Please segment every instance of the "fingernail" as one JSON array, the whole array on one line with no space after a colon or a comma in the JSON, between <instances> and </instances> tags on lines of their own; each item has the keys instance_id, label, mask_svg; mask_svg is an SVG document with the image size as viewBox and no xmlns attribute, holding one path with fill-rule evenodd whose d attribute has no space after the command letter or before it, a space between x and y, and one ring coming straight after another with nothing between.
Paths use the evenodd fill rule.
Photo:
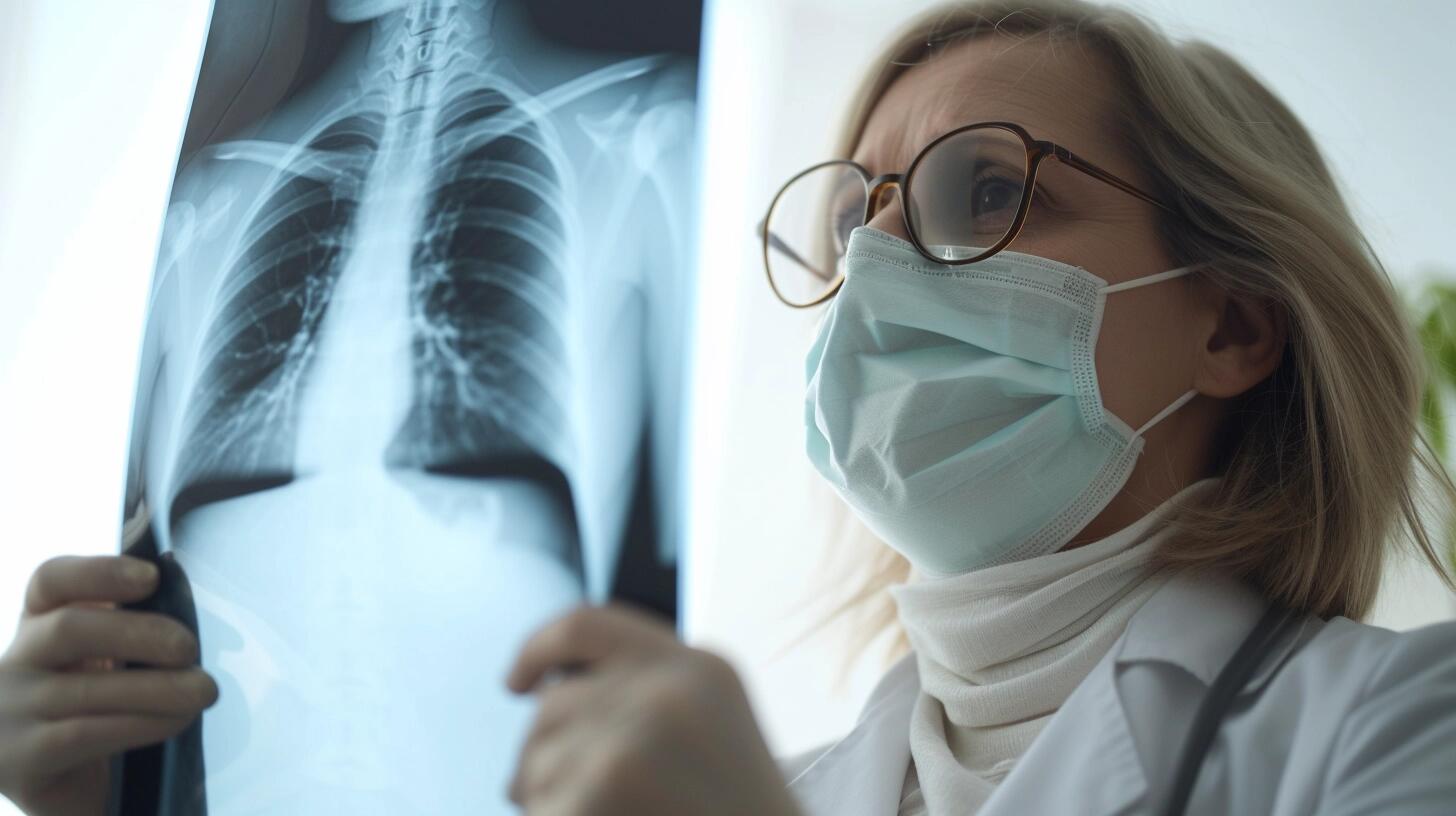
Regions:
<instances>
[{"instance_id":1,"label":"fingernail","mask_svg":"<svg viewBox=\"0 0 1456 816\"><path fill-rule=\"evenodd\" d=\"M126 580L138 584L148 584L157 577L157 569L155 565L149 562L136 559L128 559L124 564L123 571Z\"/></svg>"},{"instance_id":2,"label":"fingernail","mask_svg":"<svg viewBox=\"0 0 1456 816\"><path fill-rule=\"evenodd\" d=\"M217 702L219 695L219 690L214 680L202 670L197 670L194 677L188 678L193 692L206 701L202 707L206 708L210 707Z\"/></svg>"}]
</instances>

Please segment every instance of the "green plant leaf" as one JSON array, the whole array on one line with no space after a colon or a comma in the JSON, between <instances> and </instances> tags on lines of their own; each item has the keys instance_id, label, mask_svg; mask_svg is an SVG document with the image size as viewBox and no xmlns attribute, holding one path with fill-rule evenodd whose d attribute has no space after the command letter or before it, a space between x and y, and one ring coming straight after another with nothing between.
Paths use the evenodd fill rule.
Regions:
<instances>
[{"instance_id":1,"label":"green plant leaf","mask_svg":"<svg viewBox=\"0 0 1456 816\"><path fill-rule=\"evenodd\" d=\"M1449 282L1451 275L1433 270L1426 275L1428 282L1411 308L1427 369L1427 378L1421 401L1421 423L1432 448L1443 463L1449 458L1451 442L1444 410L1450 394L1456 393L1456 284ZM1456 570L1456 508L1445 508L1442 521L1446 539L1446 559Z\"/></svg>"},{"instance_id":2,"label":"green plant leaf","mask_svg":"<svg viewBox=\"0 0 1456 816\"><path fill-rule=\"evenodd\" d=\"M1422 415L1422 422L1425 428L1427 436L1436 453L1444 462L1448 451L1448 439L1444 415L1439 394L1433 384L1428 384L1424 390L1421 409Z\"/></svg>"}]
</instances>

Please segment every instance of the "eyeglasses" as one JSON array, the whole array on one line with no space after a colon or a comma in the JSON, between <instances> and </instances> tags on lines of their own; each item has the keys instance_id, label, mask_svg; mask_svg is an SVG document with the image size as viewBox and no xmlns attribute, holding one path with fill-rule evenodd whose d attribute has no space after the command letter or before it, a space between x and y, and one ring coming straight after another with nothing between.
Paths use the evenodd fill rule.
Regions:
<instances>
[{"instance_id":1,"label":"eyeglasses","mask_svg":"<svg viewBox=\"0 0 1456 816\"><path fill-rule=\"evenodd\" d=\"M959 127L933 140L913 159L906 172L871 177L866 169L853 161L837 160L819 163L793 176L775 195L759 228L767 279L776 296L788 306L801 309L825 302L837 292L844 278L841 267L852 230L869 222L887 200L890 187L899 187L905 229L917 251L935 263L958 266L987 259L1012 243L1025 225L1041 163L1052 158L1177 216L1177 211L1160 200L1053 142L1033 139L1023 126L1007 122L982 122Z\"/></svg>"}]
</instances>

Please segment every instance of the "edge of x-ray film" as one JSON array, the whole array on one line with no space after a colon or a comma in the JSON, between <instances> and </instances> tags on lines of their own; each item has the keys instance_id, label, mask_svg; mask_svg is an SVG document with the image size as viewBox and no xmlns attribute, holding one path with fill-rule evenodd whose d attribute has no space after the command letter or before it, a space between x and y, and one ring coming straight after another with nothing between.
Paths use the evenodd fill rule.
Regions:
<instances>
[{"instance_id":1,"label":"edge of x-ray film","mask_svg":"<svg viewBox=\"0 0 1456 816\"><path fill-rule=\"evenodd\" d=\"M159 594L194 606L203 662L222 692L190 737L197 756L182 762L186 735L159 750L160 812L270 812L507 812L501 791L529 709L498 681L523 636L567 605L611 595L630 552L651 553L671 581L678 543L679 420L693 239L696 63L684 55L589 52L551 44L527 24L519 0L332 1L279 7L304 27L272 88L236 87L237 106L264 112L239 124L215 98L193 100L212 120L190 124L159 247L137 388L125 516L150 519L147 554L166 563L174 577ZM217 90L232 46L220 24L254 20L236 4L216 3L197 88ZM206 791L178 791L175 770L193 760ZM327 57L303 48L321 29L338 33ZM280 42L275 33L237 41Z\"/></svg>"}]
</instances>

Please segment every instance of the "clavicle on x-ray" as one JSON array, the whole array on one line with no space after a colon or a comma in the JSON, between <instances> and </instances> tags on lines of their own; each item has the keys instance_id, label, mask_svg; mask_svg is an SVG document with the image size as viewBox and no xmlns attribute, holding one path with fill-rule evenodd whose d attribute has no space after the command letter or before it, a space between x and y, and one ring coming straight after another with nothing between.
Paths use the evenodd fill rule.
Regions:
<instances>
[{"instance_id":1,"label":"clavicle on x-ray","mask_svg":"<svg viewBox=\"0 0 1456 816\"><path fill-rule=\"evenodd\" d=\"M165 583L154 604L194 626L221 699L177 739L120 760L112 807L139 813L510 813L504 788L532 708L502 687L504 672L525 635L570 604L622 594L674 617L681 483L679 423L694 255L696 58L702 8L691 3L517 0L216 0L157 257L134 412L123 549L162 562ZM611 19L660 20L664 29L621 34Z\"/></svg>"}]
</instances>

